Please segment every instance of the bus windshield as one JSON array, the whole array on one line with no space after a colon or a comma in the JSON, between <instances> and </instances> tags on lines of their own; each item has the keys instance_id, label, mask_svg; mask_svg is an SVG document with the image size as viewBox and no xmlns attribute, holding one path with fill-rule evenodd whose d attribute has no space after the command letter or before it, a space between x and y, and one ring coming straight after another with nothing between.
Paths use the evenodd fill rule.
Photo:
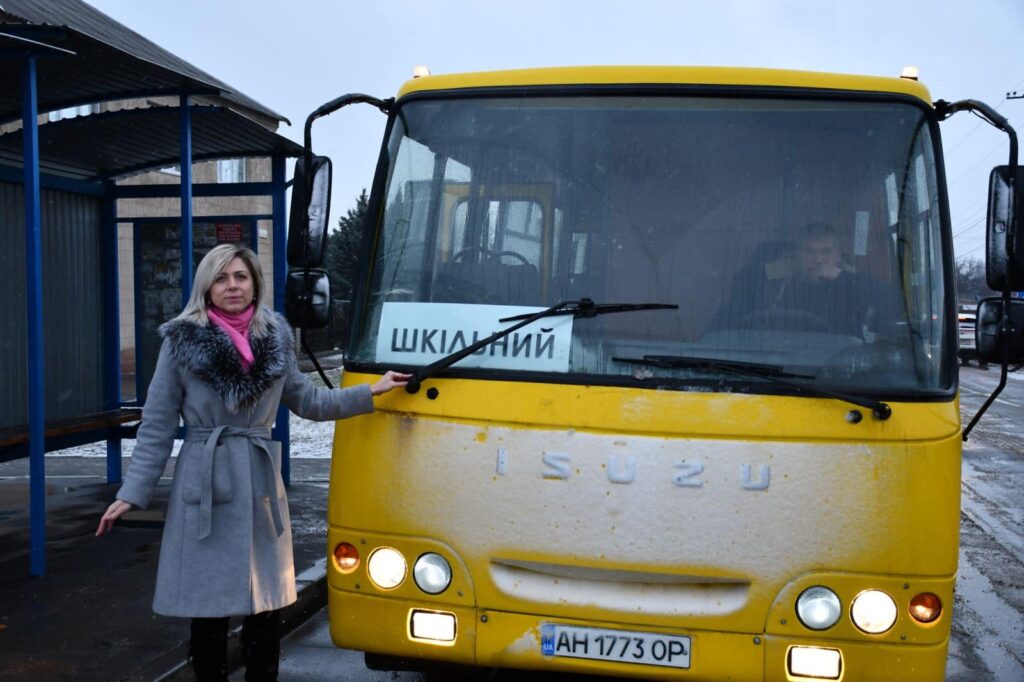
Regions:
<instances>
[{"instance_id":1,"label":"bus windshield","mask_svg":"<svg viewBox=\"0 0 1024 682\"><path fill-rule=\"evenodd\" d=\"M400 105L387 143L385 183L350 360L357 364L422 367L514 323L500 321L568 302L677 305L602 315L566 315L541 319L452 365L448 375L695 390L777 391L770 377L723 371L721 362L657 362L659 356L702 358L774 367L806 385L884 396L948 394L953 382L952 329L944 308L948 288L942 234L944 215L937 177L932 129L926 109L905 101L633 95L415 98Z\"/></svg>"}]
</instances>

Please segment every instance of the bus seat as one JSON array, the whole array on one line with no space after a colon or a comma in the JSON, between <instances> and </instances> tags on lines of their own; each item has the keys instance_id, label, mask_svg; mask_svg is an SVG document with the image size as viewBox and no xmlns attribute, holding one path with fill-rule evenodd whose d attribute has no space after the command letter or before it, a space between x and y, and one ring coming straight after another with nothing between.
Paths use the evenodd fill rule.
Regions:
<instances>
[{"instance_id":1,"label":"bus seat","mask_svg":"<svg viewBox=\"0 0 1024 682\"><path fill-rule=\"evenodd\" d=\"M470 303L487 303L503 305L538 305L540 301L540 285L538 268L532 264L505 264L493 259L485 259L481 262L465 261L450 261L441 265L435 281L434 301Z\"/></svg>"}]
</instances>

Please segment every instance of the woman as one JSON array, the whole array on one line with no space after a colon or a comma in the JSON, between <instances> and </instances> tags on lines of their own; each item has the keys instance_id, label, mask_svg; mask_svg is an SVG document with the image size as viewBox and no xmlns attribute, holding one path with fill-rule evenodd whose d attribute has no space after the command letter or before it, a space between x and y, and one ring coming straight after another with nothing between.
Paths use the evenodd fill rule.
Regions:
<instances>
[{"instance_id":1,"label":"woman","mask_svg":"<svg viewBox=\"0 0 1024 682\"><path fill-rule=\"evenodd\" d=\"M226 642L229 616L244 615L241 646L249 680L276 679L280 647L279 610L296 600L289 512L280 473L280 445L269 438L280 402L300 416L322 422L374 411L372 397L406 384L409 376L389 371L375 383L338 390L316 388L297 370L290 327L282 317L261 305L265 283L256 255L248 248L221 244L210 251L198 266L190 300L180 315L160 327L163 343L151 383L131 463L117 498L102 516L96 535L109 531L120 516L134 507L146 508L168 458L182 418L186 431L174 473L160 555L153 610L161 615L192 618L190 655L199 680L226 680Z\"/></svg>"}]
</instances>

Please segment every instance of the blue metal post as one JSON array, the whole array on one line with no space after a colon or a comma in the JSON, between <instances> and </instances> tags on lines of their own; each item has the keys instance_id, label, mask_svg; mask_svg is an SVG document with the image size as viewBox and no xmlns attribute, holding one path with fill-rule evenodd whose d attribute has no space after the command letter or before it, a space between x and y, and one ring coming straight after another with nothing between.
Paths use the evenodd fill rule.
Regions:
<instances>
[{"instance_id":1,"label":"blue metal post","mask_svg":"<svg viewBox=\"0 0 1024 682\"><path fill-rule=\"evenodd\" d=\"M45 538L46 505L45 492L45 402L43 325L41 212L37 109L36 58L28 55L25 59L22 77L22 101L26 274L27 303L29 452L30 456L30 575L43 576L46 567Z\"/></svg>"},{"instance_id":2,"label":"blue metal post","mask_svg":"<svg viewBox=\"0 0 1024 682\"><path fill-rule=\"evenodd\" d=\"M140 368L141 348L141 341L143 334L142 315L138 312L144 310L140 280L137 276L134 280L133 295L133 305L135 310L133 336L136 355L135 388L135 405L143 405L147 390ZM142 273L141 245L142 241L142 224L137 220L132 223L133 237L133 273Z\"/></svg>"},{"instance_id":3,"label":"blue metal post","mask_svg":"<svg viewBox=\"0 0 1024 682\"><path fill-rule=\"evenodd\" d=\"M120 328L118 240L116 214L115 182L106 182L104 188L101 232L103 268L104 336L103 370L104 382L104 410L118 410L121 404ZM107 438L107 482L111 484L122 481L121 450L121 438Z\"/></svg>"},{"instance_id":4,"label":"blue metal post","mask_svg":"<svg viewBox=\"0 0 1024 682\"><path fill-rule=\"evenodd\" d=\"M272 204L273 222L272 233L274 296L274 310L284 313L284 295L287 269L286 254L287 233L285 213L285 198L286 186L284 157L274 156L272 160ZM272 437L281 443L282 461L282 478L286 486L290 484L290 443L289 410L282 404L279 408Z\"/></svg>"},{"instance_id":5,"label":"blue metal post","mask_svg":"<svg viewBox=\"0 0 1024 682\"><path fill-rule=\"evenodd\" d=\"M181 276L182 306L187 305L191 292L193 267L192 246L193 242L192 223L192 132L190 98L188 94L181 94L180 99L180 150L181 228Z\"/></svg>"}]
</instances>

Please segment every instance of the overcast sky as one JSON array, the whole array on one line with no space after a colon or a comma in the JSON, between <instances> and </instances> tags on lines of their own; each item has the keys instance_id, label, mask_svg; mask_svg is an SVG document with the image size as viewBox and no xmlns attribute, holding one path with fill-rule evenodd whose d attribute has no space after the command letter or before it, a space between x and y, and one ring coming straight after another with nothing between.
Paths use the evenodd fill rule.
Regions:
<instances>
[{"instance_id":1,"label":"overcast sky","mask_svg":"<svg viewBox=\"0 0 1024 682\"><path fill-rule=\"evenodd\" d=\"M606 64L707 65L764 67L894 76L906 65L916 65L934 100L980 99L997 108L1024 137L1024 99L1006 100L1007 92L1024 90L1024 0L692 0L678 1L536 0L496 1L444 0L364 2L317 0L87 0L103 12L292 120L280 133L301 143L304 120L312 109L342 93L362 92L383 98L393 96L418 63L429 66L433 74L524 67ZM983 257L986 187L990 167L1007 162L1006 136L964 112L944 123L942 129L957 256ZM350 206L361 189L370 185L383 130L384 117L368 106L347 108L314 126L314 150L332 157L335 171L333 221Z\"/></svg>"}]
</instances>

